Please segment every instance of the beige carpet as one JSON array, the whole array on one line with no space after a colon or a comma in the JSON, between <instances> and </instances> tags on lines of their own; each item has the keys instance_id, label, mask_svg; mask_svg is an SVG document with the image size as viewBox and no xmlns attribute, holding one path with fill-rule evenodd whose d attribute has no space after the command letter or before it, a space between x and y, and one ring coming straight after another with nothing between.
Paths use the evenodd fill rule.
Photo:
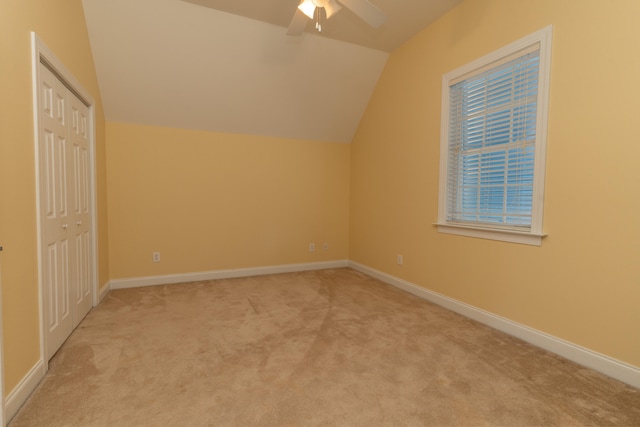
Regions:
<instances>
[{"instance_id":1,"label":"beige carpet","mask_svg":"<svg viewBox=\"0 0 640 427\"><path fill-rule=\"evenodd\" d=\"M9 426L483 426L613 425L640 426L640 391L560 358L349 269L339 269L112 291L102 304L92 311L51 361L49 373Z\"/></svg>"}]
</instances>

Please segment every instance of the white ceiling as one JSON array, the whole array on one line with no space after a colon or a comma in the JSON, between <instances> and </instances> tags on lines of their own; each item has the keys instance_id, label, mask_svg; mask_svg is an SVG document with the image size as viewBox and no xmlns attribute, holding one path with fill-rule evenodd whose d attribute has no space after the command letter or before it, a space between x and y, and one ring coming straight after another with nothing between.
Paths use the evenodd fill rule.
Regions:
<instances>
[{"instance_id":1,"label":"white ceiling","mask_svg":"<svg viewBox=\"0 0 640 427\"><path fill-rule=\"evenodd\" d=\"M246 134L350 143L388 56L388 52L457 4L461 0L371 0L390 17L379 30L372 30L345 8L324 24L319 36L310 24L309 32L297 37L287 36L286 29L299 0L82 0L106 117L110 121Z\"/></svg>"}]
</instances>

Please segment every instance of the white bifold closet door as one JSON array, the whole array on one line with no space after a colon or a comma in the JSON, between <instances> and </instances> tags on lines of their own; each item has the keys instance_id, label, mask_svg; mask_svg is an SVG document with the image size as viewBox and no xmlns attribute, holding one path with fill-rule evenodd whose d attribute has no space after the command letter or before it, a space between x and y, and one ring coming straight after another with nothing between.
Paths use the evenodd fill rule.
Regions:
<instances>
[{"instance_id":1,"label":"white bifold closet door","mask_svg":"<svg viewBox=\"0 0 640 427\"><path fill-rule=\"evenodd\" d=\"M39 147L40 205L42 222L43 256L42 270L46 350L47 358L51 358L92 307L90 277L92 244L91 239L90 185L89 126L88 107L72 92L44 65L40 63L39 124Z\"/></svg>"}]
</instances>

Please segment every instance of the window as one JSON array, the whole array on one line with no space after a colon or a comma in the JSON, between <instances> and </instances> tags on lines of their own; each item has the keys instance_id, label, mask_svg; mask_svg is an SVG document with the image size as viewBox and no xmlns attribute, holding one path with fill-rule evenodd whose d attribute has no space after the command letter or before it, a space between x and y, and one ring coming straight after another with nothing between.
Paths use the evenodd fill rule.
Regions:
<instances>
[{"instance_id":1,"label":"window","mask_svg":"<svg viewBox=\"0 0 640 427\"><path fill-rule=\"evenodd\" d=\"M536 245L540 245L542 237L542 216L546 146L546 129L550 62L551 30L550 26L443 76L443 92L441 138L439 213L437 228L441 232Z\"/></svg>"}]
</instances>

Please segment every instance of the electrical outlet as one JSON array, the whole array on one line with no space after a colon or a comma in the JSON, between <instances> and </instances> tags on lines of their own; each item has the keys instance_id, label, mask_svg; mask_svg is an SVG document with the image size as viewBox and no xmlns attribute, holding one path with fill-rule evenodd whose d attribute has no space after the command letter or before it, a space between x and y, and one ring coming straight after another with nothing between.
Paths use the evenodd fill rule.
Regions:
<instances>
[{"instance_id":1,"label":"electrical outlet","mask_svg":"<svg viewBox=\"0 0 640 427\"><path fill-rule=\"evenodd\" d=\"M323 245L323 250L327 251L329 246L328 247L328 243L326 242L324 242Z\"/></svg>"},{"instance_id":2,"label":"electrical outlet","mask_svg":"<svg viewBox=\"0 0 640 427\"><path fill-rule=\"evenodd\" d=\"M403 256L402 254L398 254L397 257L397 264L401 266L403 265Z\"/></svg>"},{"instance_id":3,"label":"electrical outlet","mask_svg":"<svg viewBox=\"0 0 640 427\"><path fill-rule=\"evenodd\" d=\"M309 252L314 252L315 250L315 245L314 243L310 243L309 246Z\"/></svg>"},{"instance_id":4,"label":"electrical outlet","mask_svg":"<svg viewBox=\"0 0 640 427\"><path fill-rule=\"evenodd\" d=\"M154 264L155 263L159 263L160 261L160 252L153 252L153 256L152 256Z\"/></svg>"}]
</instances>

